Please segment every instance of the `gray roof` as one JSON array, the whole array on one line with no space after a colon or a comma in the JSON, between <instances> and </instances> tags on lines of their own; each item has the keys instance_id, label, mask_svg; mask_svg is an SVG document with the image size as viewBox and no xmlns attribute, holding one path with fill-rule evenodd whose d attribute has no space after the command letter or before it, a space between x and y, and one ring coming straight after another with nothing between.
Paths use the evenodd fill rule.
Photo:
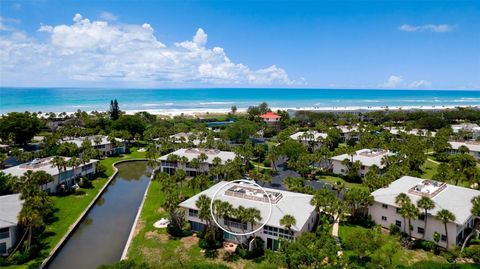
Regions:
<instances>
[{"instance_id":1,"label":"gray roof","mask_svg":"<svg viewBox=\"0 0 480 269\"><path fill-rule=\"evenodd\" d=\"M388 155L392 155L392 153L388 151L384 150L372 149L363 149L356 151L357 152L353 155L353 161L359 161L362 165L367 166L377 165L380 169L384 167L381 162L383 156ZM331 160L342 161L346 159L351 160L352 158L349 154L343 154L341 155L335 156L331 158Z\"/></svg>"},{"instance_id":2,"label":"gray roof","mask_svg":"<svg viewBox=\"0 0 480 269\"><path fill-rule=\"evenodd\" d=\"M449 143L453 149L457 150L458 149L462 146L466 146L470 151L475 152L480 152L480 142L474 141L457 142L453 141L449 141Z\"/></svg>"},{"instance_id":3,"label":"gray roof","mask_svg":"<svg viewBox=\"0 0 480 269\"><path fill-rule=\"evenodd\" d=\"M442 209L446 209L455 214L456 218L455 223L462 225L472 216L470 211L472 207L471 200L474 197L480 195L480 191L462 187L446 184L446 188L441 191L436 195L431 198L435 204L435 208L429 212L430 214L435 215ZM404 193L408 195L414 204L422 197L418 195L409 193L409 190L413 187L425 181L424 179L408 176L404 176L393 182L387 187L376 190L372 194L377 202L398 207L395 203L395 197L401 193Z\"/></svg>"},{"instance_id":4,"label":"gray roof","mask_svg":"<svg viewBox=\"0 0 480 269\"><path fill-rule=\"evenodd\" d=\"M171 153L164 155L159 158L161 160L167 160L168 156L173 154L178 156L181 157L185 157L190 161L194 159L194 158L198 158L199 156L202 152L206 154L208 158L206 162L210 164L213 163L213 159L218 156L221 160L223 164L224 163L230 160L231 161L235 159L236 155L234 152L215 150L217 149L203 149L197 148L187 149L183 148L175 151Z\"/></svg>"},{"instance_id":5,"label":"gray roof","mask_svg":"<svg viewBox=\"0 0 480 269\"><path fill-rule=\"evenodd\" d=\"M272 210L271 215L266 224L270 226L278 227L282 228L280 221L283 216L288 214L294 216L296 220L296 225L291 227L292 229L298 231L305 225L315 208L314 206L310 205L311 195L280 190L267 188L264 187L265 191L279 193L283 196L276 204L272 204ZM197 209L195 203L200 195L204 194L211 198L219 188L220 190L215 198L224 201L228 201L235 209L241 205L247 208L253 207L261 211L260 212L263 220L258 223L263 223L269 212L270 207L268 202L257 201L225 195L225 190L229 189L232 186L247 186L259 189L258 187L254 187L254 185L246 184L233 183L227 187L223 188L223 187L230 182L221 181L210 188L196 195L181 203L180 206L188 208Z\"/></svg>"},{"instance_id":6,"label":"gray roof","mask_svg":"<svg viewBox=\"0 0 480 269\"><path fill-rule=\"evenodd\" d=\"M56 166L52 166L51 161L54 157L48 157L46 158L33 160L33 161L8 168L3 170L4 173L19 177L24 175L25 172L29 170L36 171L44 171L49 174L53 176L58 175L59 171ZM98 162L98 160L92 159L86 164ZM72 167L67 167L67 171L72 170ZM61 157L68 160L72 158L66 157ZM80 168L83 164L79 166Z\"/></svg>"},{"instance_id":7,"label":"gray roof","mask_svg":"<svg viewBox=\"0 0 480 269\"><path fill-rule=\"evenodd\" d=\"M18 216L22 208L23 202L20 198L20 194L13 194L9 195L0 196L0 228L4 228L13 226L17 225L18 221Z\"/></svg>"},{"instance_id":8,"label":"gray roof","mask_svg":"<svg viewBox=\"0 0 480 269\"><path fill-rule=\"evenodd\" d=\"M305 132L299 132L295 133L289 137L295 140L310 141L318 141L319 137L323 138L323 139L327 138L328 135L326 133L322 133L315 131L309 131ZM309 134L313 135L313 139L310 138L306 139L302 136L306 133L311 133Z\"/></svg>"},{"instance_id":9,"label":"gray roof","mask_svg":"<svg viewBox=\"0 0 480 269\"><path fill-rule=\"evenodd\" d=\"M84 140L90 140L93 146L98 145L106 145L111 144L107 136L102 136L98 135L100 136L79 137L71 138L66 138L65 140L61 140L58 142L63 143L67 143L67 142L76 144L79 147L81 147ZM101 140L100 144L95 144L95 142L94 142L96 137L100 137L102 139ZM124 140L119 138L115 138L116 141L120 142L124 142Z\"/></svg>"},{"instance_id":10,"label":"gray roof","mask_svg":"<svg viewBox=\"0 0 480 269\"><path fill-rule=\"evenodd\" d=\"M412 129L408 131L403 128L390 127L385 129L392 133L390 134L396 135L402 132L412 135L422 136L426 136L428 134L429 130L423 129ZM436 132L430 132L430 134L433 138L436 134Z\"/></svg>"}]
</instances>

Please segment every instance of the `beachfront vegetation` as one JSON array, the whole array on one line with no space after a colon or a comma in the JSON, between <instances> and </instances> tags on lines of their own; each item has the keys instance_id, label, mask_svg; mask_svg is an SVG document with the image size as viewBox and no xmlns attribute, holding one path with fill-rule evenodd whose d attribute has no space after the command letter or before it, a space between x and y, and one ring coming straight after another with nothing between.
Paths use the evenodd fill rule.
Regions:
<instances>
[{"instance_id":1,"label":"beachfront vegetation","mask_svg":"<svg viewBox=\"0 0 480 269\"><path fill-rule=\"evenodd\" d=\"M266 103L250 107L246 114L239 113L233 106L229 115L193 117L186 116L160 117L144 112L129 115L123 114L116 99L107 113L78 111L70 115L62 114L11 113L0 118L0 139L12 148L2 159L13 158L19 162L25 162L37 157L60 156L72 156L70 163L63 163L61 158L56 158L54 164L59 167L74 167L91 159L103 157L88 142L80 147L72 143L58 143L66 138L93 135L106 135L114 143L115 137L124 139L130 146L130 154L105 158L100 161L100 177L81 187L79 192L69 192L59 196L48 196L40 191L32 192L33 200L44 199L46 208L39 209L35 204L26 203L21 214L21 226L26 238L5 261L25 266L39 263L67 231L113 173L112 165L115 161L133 158L147 158L150 166L158 167L158 157L180 148L198 147L234 151L239 157L222 165L217 159L208 171L201 171L196 177L189 177L180 169L173 175L158 173L150 186L133 241L128 254L129 259L110 268L276 268L316 268L320 267L343 268L389 268L401 265L414 268L430 268L445 266L459 260L474 261L479 251L478 242L471 238L462 251L440 249L435 242L409 240L410 231L380 231L369 218L367 208L373 201L372 192L405 175L421 177L469 187L479 186L480 174L476 160L464 149L454 156L450 154L449 140L470 137L465 133L453 133L448 124L466 121L476 122L480 121L480 112L472 109L457 109L434 112L417 111L371 112L362 115L301 112L292 117L285 111L275 111L283 117L277 124L267 124L258 116L270 110ZM303 234L290 242L286 240L277 252L259 250L249 251L242 244L236 253L227 253L222 248L222 233L212 224L208 197L201 198L199 216L208 224L205 232L194 235L183 217L184 213L178 207L179 203L212 185L218 179L231 180L249 177L264 186L279 187L313 195L312 204L321 216L313 232ZM329 158L345 153L351 157L357 149L380 148L395 153L381 160L385 168L373 167L362 177L357 173L362 165L348 158L342 162L348 168L345 175L332 174ZM228 203L214 205L215 215L234 216L251 226L260 219L254 209L233 207ZM408 221L433 209L427 199L415 204L399 196L400 213ZM326 133L327 137L306 143L288 138L295 132L309 130ZM19 180L0 173L0 195L19 191L16 184ZM387 128L393 127L425 129L424 135L412 135L404 132L394 135ZM169 218L171 224L165 230L154 228L153 223L163 217ZM455 218L455 212L443 212L437 216L445 223ZM282 220L282 224L288 231L297 220L287 215ZM332 225L340 221L339 244L331 233ZM352 131L351 138L344 138L339 126L348 126ZM189 137L176 140L169 136L180 132L188 133ZM204 160L203 155L189 164L196 168ZM224 121L224 125L209 128L209 122ZM32 138L41 133L43 141L33 144ZM182 162L186 161L172 154L169 158ZM144 149L137 152L136 144ZM307 133L302 139L310 139ZM19 254L29 258L20 259Z\"/></svg>"}]
</instances>

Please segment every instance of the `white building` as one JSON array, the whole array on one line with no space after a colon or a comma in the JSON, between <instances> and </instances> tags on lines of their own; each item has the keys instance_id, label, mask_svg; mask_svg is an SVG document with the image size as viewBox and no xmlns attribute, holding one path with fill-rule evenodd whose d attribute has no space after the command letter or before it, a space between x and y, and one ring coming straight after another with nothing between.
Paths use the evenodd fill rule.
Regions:
<instances>
[{"instance_id":1,"label":"white building","mask_svg":"<svg viewBox=\"0 0 480 269\"><path fill-rule=\"evenodd\" d=\"M214 159L218 157L220 161L220 164L225 164L226 162L234 160L237 155L233 152L226 151L222 151L215 149L205 149L195 148L187 149L183 148L175 151L166 155L160 157L159 159L161 162L160 167L160 171L170 174L174 174L177 169L181 169L185 171L188 176L196 176L200 172L206 172L212 167L214 163ZM199 167L195 168L190 166L190 162L194 159L198 159L203 154L207 157L205 161L201 162ZM182 161L178 159L174 162L169 161L169 155L175 155L179 158L185 157L188 161L186 163L182 163Z\"/></svg>"},{"instance_id":2,"label":"white building","mask_svg":"<svg viewBox=\"0 0 480 269\"><path fill-rule=\"evenodd\" d=\"M36 159L30 162L11 167L3 170L4 173L19 177L23 176L29 169L34 172L39 171L44 171L53 177L54 180L40 187L48 193L55 193L62 187L67 188L67 189L74 185L77 178L82 177L94 178L96 171L96 165L98 161L93 159L85 164L80 164L74 171L73 167L68 167L64 170L62 167L60 172L58 167L52 164L53 156L41 159ZM71 158L63 157L67 161Z\"/></svg>"},{"instance_id":3,"label":"white building","mask_svg":"<svg viewBox=\"0 0 480 269\"><path fill-rule=\"evenodd\" d=\"M467 147L469 150L469 154L476 158L478 160L480 160L480 142L478 141L466 141L462 142L451 141L447 142L451 145L452 150L452 154L456 154L458 153L458 149L463 146Z\"/></svg>"},{"instance_id":4,"label":"white building","mask_svg":"<svg viewBox=\"0 0 480 269\"><path fill-rule=\"evenodd\" d=\"M339 126L335 127L339 130L340 130L341 137L343 141L350 141L348 140L358 141L360 138L359 128L356 126L351 126L341 125L343 126Z\"/></svg>"},{"instance_id":5,"label":"white building","mask_svg":"<svg viewBox=\"0 0 480 269\"><path fill-rule=\"evenodd\" d=\"M472 139L476 140L479 136L480 138L480 127L478 124L472 123L464 123L460 124L450 125L454 133L459 133L457 132L463 131L470 132L472 135Z\"/></svg>"},{"instance_id":6,"label":"white building","mask_svg":"<svg viewBox=\"0 0 480 269\"><path fill-rule=\"evenodd\" d=\"M20 194L12 194L8 195L0 196L0 256L6 256L10 248L14 247L17 241L17 234L18 216L22 208L23 202L20 198Z\"/></svg>"},{"instance_id":7,"label":"white building","mask_svg":"<svg viewBox=\"0 0 480 269\"><path fill-rule=\"evenodd\" d=\"M470 211L472 207L471 200L474 197L480 195L480 191L475 190L419 178L407 176L404 176L393 182L387 187L376 190L372 194L375 200L374 204L369 207L369 213L375 222L385 228L389 228L391 224L397 225L402 231L405 227L408 234L408 227L403 218L399 213L399 207L395 202L395 198L401 193L407 194L415 205L422 196L427 196L431 198L435 204L435 209L428 211L427 222L427 229L424 230L425 218L422 214L416 219L410 221L413 228L411 232L413 238L422 238L425 233L425 239L434 242L433 233L438 232L441 236L439 243L441 246L446 247L446 236L444 224L435 218L438 212L443 209L447 209L455 215L456 220L447 224L448 234L448 240L450 245L462 244L464 238L468 235L465 230L474 226L475 218Z\"/></svg>"},{"instance_id":8,"label":"white building","mask_svg":"<svg viewBox=\"0 0 480 269\"><path fill-rule=\"evenodd\" d=\"M59 142L62 143L73 143L77 145L77 147L81 147L83 142L86 140L90 140L92 147L100 152L102 155L107 156L119 154L122 154L126 152L126 143L123 139L115 138L116 142L116 145L113 145L110 141L107 136L97 135L99 136L80 137L72 138L68 138Z\"/></svg>"},{"instance_id":9,"label":"white building","mask_svg":"<svg viewBox=\"0 0 480 269\"><path fill-rule=\"evenodd\" d=\"M207 142L207 138L204 134L200 133L194 133L190 132L186 133L185 132L182 132L169 136L169 141L176 144L185 143L191 143L195 146L197 146L203 143ZM221 139L219 138L213 138L214 141L218 141ZM161 141L160 137L155 139L155 141Z\"/></svg>"},{"instance_id":10,"label":"white building","mask_svg":"<svg viewBox=\"0 0 480 269\"><path fill-rule=\"evenodd\" d=\"M401 134L401 133L405 133L410 135L421 136L428 136L435 137L436 133L437 132L432 132L428 130L424 129L412 129L407 131L406 129L402 128L392 127L388 127L390 128L386 128L391 134L397 136Z\"/></svg>"},{"instance_id":11,"label":"white building","mask_svg":"<svg viewBox=\"0 0 480 269\"><path fill-rule=\"evenodd\" d=\"M255 208L260 211L261 219L252 229L251 224L242 223L238 220L233 218L223 219L219 218L215 220L226 230L236 233L249 232L256 230L264 223L266 224L255 234L265 241L265 247L269 249L277 249L279 245L279 239L284 238L291 239L292 235L295 237L304 232L311 231L314 227L317 216L315 209L310 203L312 196L310 195L268 188L264 188L270 200L266 196L263 190L252 184L240 183L232 183L221 181L221 182L181 203L179 206L185 209L186 217L194 231L200 231L204 229L205 222L198 218L198 209L195 204L199 196L203 194L211 198L229 202L235 208L242 206L246 208ZM287 214L293 216L297 223L291 227L292 233L280 224L280 220ZM224 232L224 239L228 241L246 240L245 235L241 238L237 238L230 233ZM271 201L271 214L269 214L270 210L270 201Z\"/></svg>"},{"instance_id":12,"label":"white building","mask_svg":"<svg viewBox=\"0 0 480 269\"><path fill-rule=\"evenodd\" d=\"M290 138L294 140L298 141L308 147L312 147L314 149L318 148L322 143L323 140L327 138L328 135L326 133L322 133L315 131L307 131L305 132L297 132L291 135Z\"/></svg>"},{"instance_id":13,"label":"white building","mask_svg":"<svg viewBox=\"0 0 480 269\"><path fill-rule=\"evenodd\" d=\"M358 175L363 178L370 168L374 165L381 169L381 170L386 167L382 163L382 157L387 156L393 155L389 151L381 149L362 149L357 151L353 155L345 154L340 155L330 158L332 170L334 174L345 175L348 173L348 168L342 162L346 159L354 162L358 161L362 164L358 171Z\"/></svg>"}]
</instances>

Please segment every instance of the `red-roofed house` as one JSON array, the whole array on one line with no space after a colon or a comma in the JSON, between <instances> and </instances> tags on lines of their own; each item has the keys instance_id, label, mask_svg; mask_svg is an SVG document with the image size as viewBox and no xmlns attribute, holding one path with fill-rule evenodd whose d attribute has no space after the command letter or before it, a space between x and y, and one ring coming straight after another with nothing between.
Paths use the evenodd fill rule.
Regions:
<instances>
[{"instance_id":1,"label":"red-roofed house","mask_svg":"<svg viewBox=\"0 0 480 269\"><path fill-rule=\"evenodd\" d=\"M264 114L259 116L259 117L263 119L264 122L271 123L275 123L280 121L281 116L274 113L270 111Z\"/></svg>"}]
</instances>

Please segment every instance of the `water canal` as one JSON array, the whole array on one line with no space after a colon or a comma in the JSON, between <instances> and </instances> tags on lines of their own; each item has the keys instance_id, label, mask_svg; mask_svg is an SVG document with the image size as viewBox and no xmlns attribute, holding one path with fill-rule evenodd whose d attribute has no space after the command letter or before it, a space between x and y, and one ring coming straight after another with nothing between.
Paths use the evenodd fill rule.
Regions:
<instances>
[{"instance_id":1,"label":"water canal","mask_svg":"<svg viewBox=\"0 0 480 269\"><path fill-rule=\"evenodd\" d=\"M150 179L151 170L144 161L136 161L121 163L117 165L119 172L72 235L61 248L48 267L50 269L93 269L102 264L109 264L120 260L124 247Z\"/></svg>"}]
</instances>

